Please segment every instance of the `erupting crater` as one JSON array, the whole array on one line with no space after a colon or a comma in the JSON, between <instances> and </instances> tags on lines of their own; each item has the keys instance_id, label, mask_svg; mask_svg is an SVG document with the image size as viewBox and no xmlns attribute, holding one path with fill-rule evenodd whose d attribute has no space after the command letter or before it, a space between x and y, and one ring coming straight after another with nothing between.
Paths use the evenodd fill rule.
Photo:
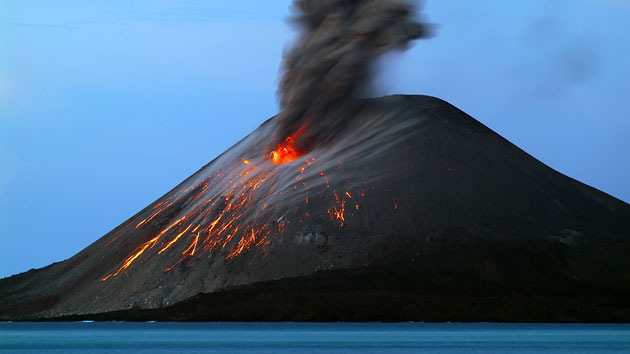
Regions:
<instances>
[{"instance_id":1,"label":"erupting crater","mask_svg":"<svg viewBox=\"0 0 630 354\"><path fill-rule=\"evenodd\" d=\"M278 144L275 150L271 152L270 157L271 162L277 165L284 164L293 161L300 156L304 154L295 147L295 142L302 134L305 128L301 128L291 135L287 137L282 141Z\"/></svg>"}]
</instances>

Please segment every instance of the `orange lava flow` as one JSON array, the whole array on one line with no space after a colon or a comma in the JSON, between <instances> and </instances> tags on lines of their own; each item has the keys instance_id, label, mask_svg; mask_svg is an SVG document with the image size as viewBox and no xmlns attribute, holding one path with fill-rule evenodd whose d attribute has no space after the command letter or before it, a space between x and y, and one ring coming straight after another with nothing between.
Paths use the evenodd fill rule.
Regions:
<instances>
[{"instance_id":1,"label":"orange lava flow","mask_svg":"<svg viewBox=\"0 0 630 354\"><path fill-rule=\"evenodd\" d=\"M271 152L270 159L275 165L284 164L290 162L297 158L302 154L295 148L295 141L302 133L304 129L300 127L300 129L287 138L279 144L275 150Z\"/></svg>"},{"instance_id":2,"label":"orange lava flow","mask_svg":"<svg viewBox=\"0 0 630 354\"><path fill-rule=\"evenodd\" d=\"M336 218L339 223L341 228L344 225L345 221L345 215L344 217L345 209L345 200L341 200L341 206L342 207L338 208L334 205L330 210L329 208L329 213L331 216L331 218Z\"/></svg>"},{"instance_id":3,"label":"orange lava flow","mask_svg":"<svg viewBox=\"0 0 630 354\"><path fill-rule=\"evenodd\" d=\"M324 218L341 229L349 229L362 219L357 219L363 212L363 203L359 207L358 199L366 197L367 181L353 187L351 179L345 180L344 186L329 181L329 176L339 175L343 178L343 170L326 170L312 157L299 163L300 156L305 152L296 149L294 142L305 129L300 129L282 141L269 157L264 155L254 160L240 159L220 170L216 170L194 185L172 194L130 223L104 246L108 246L119 237L130 232L131 237L142 238L142 243L121 260L101 281L117 276L144 262L151 257L162 257L172 265L162 271L168 272L178 267L190 267L206 253L218 253L228 262L242 255L267 257L276 237L288 232L295 232L297 224L306 223L308 218L315 217L317 222ZM279 202L271 197L287 191L296 196L294 205L286 205L279 209ZM289 174L290 186L275 183L281 174ZM272 168L267 161L277 164L284 164L295 160L295 166L289 165L282 168ZM394 211L398 208L397 200L391 195ZM338 160L338 169L344 164Z\"/></svg>"}]
</instances>

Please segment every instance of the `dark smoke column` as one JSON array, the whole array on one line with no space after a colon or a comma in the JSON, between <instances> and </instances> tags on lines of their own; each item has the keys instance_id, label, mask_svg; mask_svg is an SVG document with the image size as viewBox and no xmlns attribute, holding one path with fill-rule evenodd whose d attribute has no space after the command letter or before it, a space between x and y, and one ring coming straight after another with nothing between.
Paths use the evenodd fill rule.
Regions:
<instances>
[{"instance_id":1,"label":"dark smoke column","mask_svg":"<svg viewBox=\"0 0 630 354\"><path fill-rule=\"evenodd\" d=\"M371 77L371 68L375 59L387 51L394 49L405 49L411 40L429 36L429 25L414 20L414 6L408 2L392 0L295 0L293 5L295 13L292 21L298 25L302 32L296 45L285 56L283 64L284 75L281 80L279 91L281 98L281 112L279 116L279 140L289 136L302 127L306 127L305 133L297 143L310 145L325 141L331 137L338 128L335 123L335 116L351 110L358 93L364 90Z\"/></svg>"}]
</instances>

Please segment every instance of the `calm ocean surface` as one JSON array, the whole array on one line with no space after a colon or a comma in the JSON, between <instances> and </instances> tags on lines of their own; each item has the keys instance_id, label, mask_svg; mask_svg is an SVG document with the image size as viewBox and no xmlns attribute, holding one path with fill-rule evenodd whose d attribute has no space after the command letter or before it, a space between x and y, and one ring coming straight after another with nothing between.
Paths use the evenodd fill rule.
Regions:
<instances>
[{"instance_id":1,"label":"calm ocean surface","mask_svg":"<svg viewBox=\"0 0 630 354\"><path fill-rule=\"evenodd\" d=\"M586 324L477 324L373 323L131 323L117 322L95 323L0 323L0 353L352 353L507 353L630 353L630 325Z\"/></svg>"}]
</instances>

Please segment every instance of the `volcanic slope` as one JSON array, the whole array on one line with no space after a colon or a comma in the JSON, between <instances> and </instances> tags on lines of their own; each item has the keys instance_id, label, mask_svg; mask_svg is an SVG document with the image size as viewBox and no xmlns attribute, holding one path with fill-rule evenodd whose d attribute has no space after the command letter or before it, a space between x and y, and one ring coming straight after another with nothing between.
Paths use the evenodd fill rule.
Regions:
<instances>
[{"instance_id":1,"label":"volcanic slope","mask_svg":"<svg viewBox=\"0 0 630 354\"><path fill-rule=\"evenodd\" d=\"M0 307L2 319L44 318L171 305L201 293L218 293L248 285L249 297L279 281L281 286L268 294L290 301L298 301L287 295L294 287L282 285L291 279L310 282L303 295L314 300L353 290L358 297L388 290L397 301L381 318L382 309L367 305L360 316L329 315L315 311L315 315L288 315L279 319L337 320L420 320L541 320L546 304L525 315L483 315L484 299L518 298L521 303L542 296L562 301L582 296L599 299L611 311L629 315L627 300L630 290L630 205L551 169L455 107L434 97L398 95L364 101L341 120L338 131L307 150L296 143L309 127L304 126L277 145L270 145L280 128L273 118L159 199L70 259L0 280ZM438 316L429 314L461 294L472 305L458 314ZM272 315L220 317L207 313L196 319L278 319ZM222 296L224 308L236 309L243 297ZM429 296L434 300L424 311L416 306ZM257 307L269 306L265 313L273 313L274 301L262 301ZM324 287L311 286L328 275L333 279ZM361 275L339 280L343 272ZM558 318L571 318L570 308ZM362 285L358 289L352 279L360 279ZM175 319L191 319L181 314ZM389 298L380 296L381 305Z\"/></svg>"}]
</instances>

